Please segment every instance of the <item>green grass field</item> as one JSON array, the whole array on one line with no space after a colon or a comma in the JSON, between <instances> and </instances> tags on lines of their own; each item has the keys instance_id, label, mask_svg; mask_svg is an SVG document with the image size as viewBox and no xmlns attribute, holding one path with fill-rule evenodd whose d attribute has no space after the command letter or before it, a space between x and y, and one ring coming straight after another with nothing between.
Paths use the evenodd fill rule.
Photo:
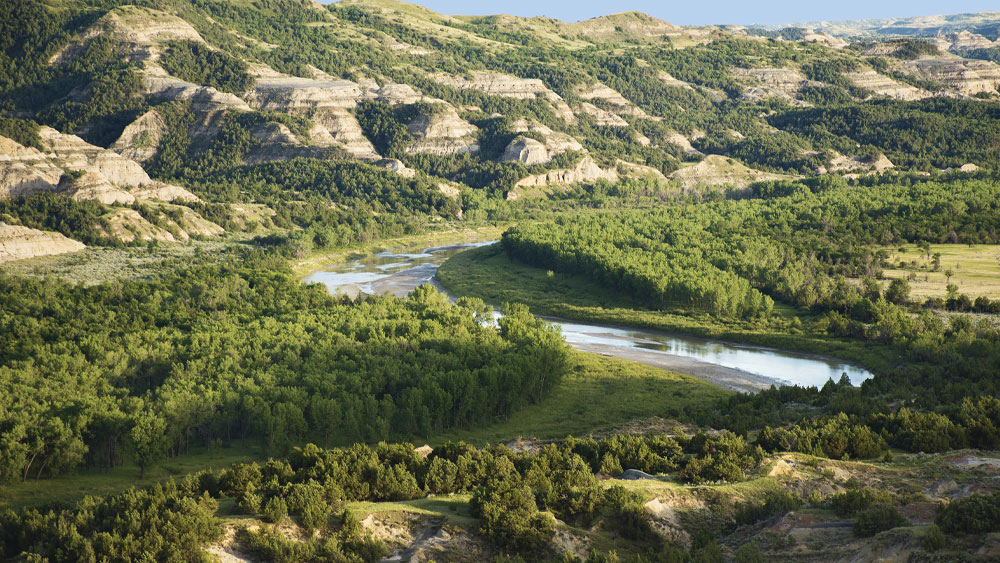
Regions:
<instances>
[{"instance_id":1,"label":"green grass field","mask_svg":"<svg viewBox=\"0 0 1000 563\"><path fill-rule=\"evenodd\" d=\"M922 300L931 297L945 298L948 279L945 272L950 270L952 274L950 282L958 286L960 293L966 294L972 298L983 296L993 299L1000 298L1000 245L986 245L939 244L930 246L930 259L923 250L914 245L903 245L904 252L900 252L898 247L891 250L890 262L897 267L883 271L886 278L910 278L911 298ZM938 270L934 270L933 255L940 253L940 266Z\"/></svg>"},{"instance_id":2,"label":"green grass field","mask_svg":"<svg viewBox=\"0 0 1000 563\"><path fill-rule=\"evenodd\" d=\"M571 356L571 371L544 401L514 413L506 421L480 429L449 431L431 440L432 445L451 440L463 440L472 444L495 443L516 438L559 439L571 434L578 436L623 425L631 421L654 417L683 418L684 407L708 405L725 396L730 392L696 378L631 362L574 351Z\"/></svg>"},{"instance_id":3,"label":"green grass field","mask_svg":"<svg viewBox=\"0 0 1000 563\"><path fill-rule=\"evenodd\" d=\"M787 323L752 323L720 320L703 313L652 310L638 300L615 290L604 287L584 277L555 273L530 266L511 258L495 244L462 252L452 257L439 268L437 280L454 295L478 297L495 306L512 301L527 304L535 314L606 324L659 330L670 333L691 335L830 356L863 364L870 370L888 369L898 361L895 351L872 344L835 338L808 330L812 315L789 305L777 304L774 311L784 322L798 317L805 328L801 329Z\"/></svg>"},{"instance_id":4,"label":"green grass field","mask_svg":"<svg viewBox=\"0 0 1000 563\"><path fill-rule=\"evenodd\" d=\"M130 462L106 472L99 470L88 470L61 477L17 483L0 489L0 508L14 508L43 505L55 502L72 503L88 495L101 496L121 491L133 486L149 485L172 478L180 478L187 474L205 470L227 468L236 462L265 459L263 448L248 445L247 447L212 448L194 448L191 453L166 460L158 466L148 469L144 479L140 479L140 469Z\"/></svg>"},{"instance_id":5,"label":"green grass field","mask_svg":"<svg viewBox=\"0 0 1000 563\"><path fill-rule=\"evenodd\" d=\"M482 428L451 431L424 439L412 439L419 445L425 441L435 446L451 440L463 440L477 445L502 442L520 437L546 439L563 438L571 434L582 435L623 425L631 421L658 416L672 418L681 417L685 406L708 404L730 393L695 378L624 361L572 351L570 372L543 401L514 413L507 420ZM14 484L0 490L0 508L34 506L57 502L74 502L88 495L104 495L207 469L222 469L236 462L267 459L262 447L194 449L190 454L169 459L147 471L145 479L139 480L139 468L130 463L106 472L95 470L49 479Z\"/></svg>"}]
</instances>

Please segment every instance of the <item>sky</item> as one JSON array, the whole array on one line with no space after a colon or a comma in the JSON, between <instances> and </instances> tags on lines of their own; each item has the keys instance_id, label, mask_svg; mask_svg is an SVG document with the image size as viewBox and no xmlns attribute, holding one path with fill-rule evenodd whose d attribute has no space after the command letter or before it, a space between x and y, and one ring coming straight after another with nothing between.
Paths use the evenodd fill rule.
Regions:
<instances>
[{"instance_id":1,"label":"sky","mask_svg":"<svg viewBox=\"0 0 1000 563\"><path fill-rule=\"evenodd\" d=\"M1000 10L1000 4L995 0L933 0L839 0L824 2L804 0L761 1L745 0L690 0L680 1L634 0L507 0L500 2L491 2L460 0L414 0L419 4L443 14L460 15L484 15L501 13L520 16L546 16L568 21L577 21L611 13L630 11L640 11L678 25L731 24L749 25L754 23L771 25L797 22L827 20L844 20L916 16Z\"/></svg>"}]
</instances>

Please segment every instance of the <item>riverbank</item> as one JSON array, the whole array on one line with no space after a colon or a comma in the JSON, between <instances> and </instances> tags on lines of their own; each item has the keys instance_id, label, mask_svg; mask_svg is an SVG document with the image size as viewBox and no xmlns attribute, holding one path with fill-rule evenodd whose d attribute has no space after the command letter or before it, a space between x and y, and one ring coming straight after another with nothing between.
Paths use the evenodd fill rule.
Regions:
<instances>
[{"instance_id":1,"label":"riverbank","mask_svg":"<svg viewBox=\"0 0 1000 563\"><path fill-rule=\"evenodd\" d=\"M414 246L428 247L499 239L501 235L510 225L488 225L471 228L456 228L377 240L372 242L330 249L315 251L294 263L293 271L296 276L303 279L322 267L331 263L338 263L391 249Z\"/></svg>"},{"instance_id":2,"label":"riverbank","mask_svg":"<svg viewBox=\"0 0 1000 563\"><path fill-rule=\"evenodd\" d=\"M792 351L803 356L861 365L873 372L888 369L900 361L895 350L888 347L839 339L808 330L812 322L807 313L786 307L779 310L781 317L768 323L759 322L723 321L704 314L686 314L647 309L643 304L628 296L603 287L584 278L546 271L526 265L509 257L497 246L490 246L461 253L451 258L438 269L437 280L446 290L457 296L474 296L490 303L518 302L527 304L536 315L611 326L650 329L670 335L686 335L773 350ZM760 382L746 382L752 386Z\"/></svg>"}]
</instances>

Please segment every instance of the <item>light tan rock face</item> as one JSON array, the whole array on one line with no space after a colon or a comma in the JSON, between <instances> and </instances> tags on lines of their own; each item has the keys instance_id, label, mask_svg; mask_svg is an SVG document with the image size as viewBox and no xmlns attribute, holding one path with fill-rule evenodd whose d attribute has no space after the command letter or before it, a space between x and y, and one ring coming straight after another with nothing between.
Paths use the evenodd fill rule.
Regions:
<instances>
[{"instance_id":1,"label":"light tan rock face","mask_svg":"<svg viewBox=\"0 0 1000 563\"><path fill-rule=\"evenodd\" d=\"M370 141L365 137L361 128L353 114L343 108L317 112L312 118L314 125L310 133L310 142L317 146L338 146L342 148L355 158L366 160L373 160L379 157Z\"/></svg>"},{"instance_id":2,"label":"light tan rock face","mask_svg":"<svg viewBox=\"0 0 1000 563\"><path fill-rule=\"evenodd\" d=\"M38 230L16 225L9 225L0 221L0 263L41 256L60 254L79 251L86 248L84 244L66 237L59 233Z\"/></svg>"},{"instance_id":3,"label":"light tan rock face","mask_svg":"<svg viewBox=\"0 0 1000 563\"><path fill-rule=\"evenodd\" d=\"M454 199L458 199L460 197L461 191L460 187L454 184L446 183L443 182L438 184L438 190L447 197ZM460 208L459 213L459 218L461 218L462 212Z\"/></svg>"},{"instance_id":4,"label":"light tan rock face","mask_svg":"<svg viewBox=\"0 0 1000 563\"><path fill-rule=\"evenodd\" d=\"M613 108L613 113L620 115L628 115L650 119L654 119L615 90L599 82L592 85L582 85L577 87L577 94L581 99L592 102L598 100Z\"/></svg>"},{"instance_id":5,"label":"light tan rock face","mask_svg":"<svg viewBox=\"0 0 1000 563\"><path fill-rule=\"evenodd\" d=\"M269 122L254 128L250 133L253 138L264 143L293 144L291 145L299 144L299 140L285 124L274 122Z\"/></svg>"},{"instance_id":6,"label":"light tan rock face","mask_svg":"<svg viewBox=\"0 0 1000 563\"><path fill-rule=\"evenodd\" d=\"M186 40L204 43L203 37L186 21L169 13L157 10L132 6L123 6L110 11L97 23L107 25L118 40L140 46L158 45L171 41L177 41Z\"/></svg>"},{"instance_id":7,"label":"light tan rock face","mask_svg":"<svg viewBox=\"0 0 1000 563\"><path fill-rule=\"evenodd\" d=\"M123 186L141 186L151 183L151 180L139 164L116 153L88 143L76 136L61 133L49 127L43 126L39 128L39 135L46 157L68 170L99 173L112 184Z\"/></svg>"},{"instance_id":8,"label":"light tan rock face","mask_svg":"<svg viewBox=\"0 0 1000 563\"><path fill-rule=\"evenodd\" d=\"M475 90L491 95L520 99L533 99L540 98L548 101L557 115L566 122L571 123L575 121L575 116L562 97L546 87L540 79L527 79L514 76L495 73L477 72L468 77L439 73L428 75L431 79L441 84L461 89Z\"/></svg>"},{"instance_id":9,"label":"light tan rock face","mask_svg":"<svg viewBox=\"0 0 1000 563\"><path fill-rule=\"evenodd\" d=\"M409 133L417 138L406 150L410 154L427 154L450 155L479 152L479 147L475 134L478 128L461 118L452 106L445 106L444 109L430 116L419 116L407 125Z\"/></svg>"},{"instance_id":10,"label":"light tan rock face","mask_svg":"<svg viewBox=\"0 0 1000 563\"><path fill-rule=\"evenodd\" d=\"M383 159L376 162L375 165L396 173L406 178L413 178L416 174L415 170L406 167L404 163L397 159Z\"/></svg>"},{"instance_id":11,"label":"light tan rock face","mask_svg":"<svg viewBox=\"0 0 1000 563\"><path fill-rule=\"evenodd\" d=\"M932 96L932 93L914 87L910 85L898 82L871 69L843 73L843 76L857 86L871 91L880 96L885 96L902 100L916 100Z\"/></svg>"},{"instance_id":12,"label":"light tan rock face","mask_svg":"<svg viewBox=\"0 0 1000 563\"><path fill-rule=\"evenodd\" d=\"M821 83L808 80L799 70L780 68L768 68L750 69L734 67L730 69L735 76L749 82L750 86L745 90L741 97L746 100L757 101L774 98L778 98L799 103L796 97L803 88L808 85L820 85Z\"/></svg>"},{"instance_id":13,"label":"light tan rock face","mask_svg":"<svg viewBox=\"0 0 1000 563\"><path fill-rule=\"evenodd\" d=\"M277 78L259 78L247 96L247 100L255 109L275 111L330 109L347 109L355 107L360 100L375 98L373 94L358 83L347 80L338 80L326 81L295 77L279 77Z\"/></svg>"},{"instance_id":14,"label":"light tan rock face","mask_svg":"<svg viewBox=\"0 0 1000 563\"><path fill-rule=\"evenodd\" d=\"M835 49L840 49L847 46L848 42L840 38L824 33L819 33L812 31L808 31L803 38L803 42L814 42L823 43Z\"/></svg>"},{"instance_id":15,"label":"light tan rock face","mask_svg":"<svg viewBox=\"0 0 1000 563\"><path fill-rule=\"evenodd\" d=\"M600 108L588 102L581 102L576 108L577 113L590 116L596 125L600 126L617 127L626 127L630 124L620 116Z\"/></svg>"},{"instance_id":16,"label":"light tan rock face","mask_svg":"<svg viewBox=\"0 0 1000 563\"><path fill-rule=\"evenodd\" d=\"M46 155L36 149L29 147L25 147L10 139L0 136L0 200L19 197L42 191L54 191L58 189L58 185L63 174L63 170L52 163Z\"/></svg>"},{"instance_id":17,"label":"light tan rock face","mask_svg":"<svg viewBox=\"0 0 1000 563\"><path fill-rule=\"evenodd\" d=\"M501 161L510 162L520 162L526 165L540 164L548 162L550 159L548 152L544 144L534 139L525 137L518 137L509 143L501 157Z\"/></svg>"},{"instance_id":18,"label":"light tan rock face","mask_svg":"<svg viewBox=\"0 0 1000 563\"><path fill-rule=\"evenodd\" d=\"M678 169L669 175L669 179L677 181L686 189L711 186L730 185L734 187L744 187L754 182L782 178L786 177L749 168L735 160L718 155L709 155L696 164Z\"/></svg>"},{"instance_id":19,"label":"light tan rock face","mask_svg":"<svg viewBox=\"0 0 1000 563\"><path fill-rule=\"evenodd\" d=\"M155 155L163 134L166 130L167 126L161 115L155 110L150 110L138 118L124 129L120 137L112 144L110 148L124 157L140 163L146 162Z\"/></svg>"},{"instance_id":20,"label":"light tan rock face","mask_svg":"<svg viewBox=\"0 0 1000 563\"><path fill-rule=\"evenodd\" d=\"M677 79L668 73L663 71L659 71L658 74L659 79L667 86L684 88L689 89L693 89L693 87L690 83Z\"/></svg>"},{"instance_id":21,"label":"light tan rock face","mask_svg":"<svg viewBox=\"0 0 1000 563\"><path fill-rule=\"evenodd\" d=\"M134 195L113 185L99 173L89 172L74 181L69 187L68 194L75 201L94 200L106 205L121 204L130 205L137 200Z\"/></svg>"},{"instance_id":22,"label":"light tan rock face","mask_svg":"<svg viewBox=\"0 0 1000 563\"><path fill-rule=\"evenodd\" d=\"M520 99L550 98L558 96L546 87L540 79L527 79L514 76L494 73L478 72L468 77L439 73L431 75L430 78L441 84L455 88L475 90L491 95Z\"/></svg>"},{"instance_id":23,"label":"light tan rock face","mask_svg":"<svg viewBox=\"0 0 1000 563\"><path fill-rule=\"evenodd\" d=\"M981 35L964 30L957 33L944 36L939 35L935 38L939 46L939 50L946 51L952 50L959 51L973 49L985 49L993 47L1000 46L1000 39L993 41ZM944 47L940 46L943 41Z\"/></svg>"},{"instance_id":24,"label":"light tan rock face","mask_svg":"<svg viewBox=\"0 0 1000 563\"><path fill-rule=\"evenodd\" d=\"M625 38L659 40L663 37L670 37L682 35L686 30L670 23L639 12L624 12L597 17L578 22L558 22L559 26L568 33L575 34L597 40L621 39Z\"/></svg>"},{"instance_id":25,"label":"light tan rock face","mask_svg":"<svg viewBox=\"0 0 1000 563\"><path fill-rule=\"evenodd\" d=\"M166 203L159 203L156 208L160 211L160 218L171 230L176 232L181 240L186 240L194 235L201 236L215 236L225 233L224 229L220 226L203 218L190 208Z\"/></svg>"},{"instance_id":26,"label":"light tan rock face","mask_svg":"<svg viewBox=\"0 0 1000 563\"><path fill-rule=\"evenodd\" d=\"M555 156L563 153L572 151L581 152L587 152L581 143L569 135L561 132L557 132L542 124L530 121L522 118L516 121L511 124L511 131L518 133L526 133L531 132L542 136L544 140L543 143L550 159Z\"/></svg>"},{"instance_id":27,"label":"light tan rock face","mask_svg":"<svg viewBox=\"0 0 1000 563\"><path fill-rule=\"evenodd\" d=\"M521 198L521 193L517 188L532 188L559 185L568 185L606 180L610 182L618 181L618 173L614 168L603 170L591 157L586 156L572 169L553 170L546 173L527 177L517 182L514 189L507 194L507 199L511 200Z\"/></svg>"},{"instance_id":28,"label":"light tan rock face","mask_svg":"<svg viewBox=\"0 0 1000 563\"><path fill-rule=\"evenodd\" d=\"M234 94L221 92L211 87L201 86L169 76L158 67L151 67L142 75L146 93L158 99L189 102L193 111L219 111L223 110L250 111L250 106L242 99Z\"/></svg>"},{"instance_id":29,"label":"light tan rock face","mask_svg":"<svg viewBox=\"0 0 1000 563\"><path fill-rule=\"evenodd\" d=\"M109 35L136 59L146 59L157 54L159 46L166 42L184 40L204 43L203 38L188 22L174 15L158 10L133 6L121 6L110 11L99 19L83 33L71 41L50 59L51 64L63 64L76 58L93 39L101 35Z\"/></svg>"},{"instance_id":30,"label":"light tan rock face","mask_svg":"<svg viewBox=\"0 0 1000 563\"><path fill-rule=\"evenodd\" d=\"M701 155L702 153L693 147L689 139L677 132L673 132L667 136L667 140L672 144L679 146L683 150L686 155L696 154L697 155Z\"/></svg>"},{"instance_id":31,"label":"light tan rock face","mask_svg":"<svg viewBox=\"0 0 1000 563\"><path fill-rule=\"evenodd\" d=\"M139 200L156 200L166 202L179 201L196 203L202 200L189 191L182 187L158 181L154 181L140 188L132 190L134 197Z\"/></svg>"},{"instance_id":32,"label":"light tan rock face","mask_svg":"<svg viewBox=\"0 0 1000 563\"><path fill-rule=\"evenodd\" d=\"M395 105L402 104L412 104L421 101L432 101L424 96L409 85L391 82L379 87L375 84L371 84L370 88L374 93L374 97L379 100Z\"/></svg>"},{"instance_id":33,"label":"light tan rock face","mask_svg":"<svg viewBox=\"0 0 1000 563\"><path fill-rule=\"evenodd\" d=\"M659 182L665 182L667 179L660 170L649 166L633 163L619 159L616 161L619 172L624 176L629 178L646 179L653 180Z\"/></svg>"},{"instance_id":34,"label":"light tan rock face","mask_svg":"<svg viewBox=\"0 0 1000 563\"><path fill-rule=\"evenodd\" d=\"M131 242L137 239L145 241L176 242L175 237L168 231L149 222L135 209L125 208L116 211L108 220L110 227L110 235L124 242Z\"/></svg>"},{"instance_id":35,"label":"light tan rock face","mask_svg":"<svg viewBox=\"0 0 1000 563\"><path fill-rule=\"evenodd\" d=\"M903 70L920 77L938 82L950 89L966 95L973 95L981 92L996 93L1000 80L1000 65L989 61L962 59L923 58L903 63Z\"/></svg>"},{"instance_id":36,"label":"light tan rock face","mask_svg":"<svg viewBox=\"0 0 1000 563\"><path fill-rule=\"evenodd\" d=\"M879 154L876 158L863 158L855 156L846 156L837 154L831 159L827 171L832 172L863 171L872 171L879 172L894 168L894 164L883 154Z\"/></svg>"},{"instance_id":37,"label":"light tan rock face","mask_svg":"<svg viewBox=\"0 0 1000 563\"><path fill-rule=\"evenodd\" d=\"M124 242L130 242L134 240L172 242L187 240L193 235L206 236L216 236L223 233L224 229L218 225L206 220L189 208L165 203L150 204L150 210L157 215L158 219L166 228L155 225L143 217L137 210L129 208L119 209L108 219L111 229L110 235Z\"/></svg>"}]
</instances>

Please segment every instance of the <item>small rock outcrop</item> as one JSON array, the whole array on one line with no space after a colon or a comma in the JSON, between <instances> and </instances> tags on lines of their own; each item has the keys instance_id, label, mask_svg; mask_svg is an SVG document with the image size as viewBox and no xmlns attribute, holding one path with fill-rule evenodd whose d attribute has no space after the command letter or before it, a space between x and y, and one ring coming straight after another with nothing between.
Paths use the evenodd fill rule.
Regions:
<instances>
[{"instance_id":1,"label":"small rock outcrop","mask_svg":"<svg viewBox=\"0 0 1000 563\"><path fill-rule=\"evenodd\" d=\"M202 86L172 77L155 65L151 65L144 71L143 80L146 93L158 99L190 102L193 111L219 111L223 110L250 111L250 106L242 99L234 94L219 91L212 87Z\"/></svg>"},{"instance_id":2,"label":"small rock outcrop","mask_svg":"<svg viewBox=\"0 0 1000 563\"><path fill-rule=\"evenodd\" d=\"M500 161L509 162L520 162L526 165L540 164L548 162L550 159L545 145L534 139L526 137L518 137L509 143L505 149Z\"/></svg>"},{"instance_id":3,"label":"small rock outcrop","mask_svg":"<svg viewBox=\"0 0 1000 563\"><path fill-rule=\"evenodd\" d=\"M63 134L47 126L41 126L38 134L46 156L61 166L73 171L96 172L113 184L123 186L141 186L151 183L151 179L139 164L114 152L88 143L74 135Z\"/></svg>"},{"instance_id":4,"label":"small rock outcrop","mask_svg":"<svg viewBox=\"0 0 1000 563\"><path fill-rule=\"evenodd\" d=\"M575 116L561 96L546 87L540 79L527 79L514 76L495 73L477 72L467 77L440 73L430 75L431 79L441 84L455 88L475 90L492 95L520 99L534 99L539 98L547 100L552 106L555 113L567 122L575 122Z\"/></svg>"},{"instance_id":5,"label":"small rock outcrop","mask_svg":"<svg viewBox=\"0 0 1000 563\"><path fill-rule=\"evenodd\" d=\"M290 77L272 77L258 78L254 86L247 95L247 100L254 109L275 111L314 110L337 108L353 108L360 100L374 97L369 91L356 82L345 80L319 80L288 76Z\"/></svg>"},{"instance_id":6,"label":"small rock outcrop","mask_svg":"<svg viewBox=\"0 0 1000 563\"><path fill-rule=\"evenodd\" d=\"M511 131L517 133L533 133L542 137L544 146L550 159L555 156L567 152L586 152L586 150L579 141L567 134L561 132L557 132L542 124L527 120L522 118L511 123Z\"/></svg>"},{"instance_id":7,"label":"small rock outcrop","mask_svg":"<svg viewBox=\"0 0 1000 563\"><path fill-rule=\"evenodd\" d=\"M176 238L167 230L152 224L143 217L136 209L124 208L118 210L107 219L111 229L109 235L124 242L131 242L137 239L145 241L176 242Z\"/></svg>"},{"instance_id":8,"label":"small rock outcrop","mask_svg":"<svg viewBox=\"0 0 1000 563\"><path fill-rule=\"evenodd\" d=\"M702 153L693 147L689 139L683 135L677 132L672 132L667 137L667 141L681 148L685 155L702 155Z\"/></svg>"},{"instance_id":9,"label":"small rock outcrop","mask_svg":"<svg viewBox=\"0 0 1000 563\"><path fill-rule=\"evenodd\" d=\"M965 95L974 95L980 93L997 93L997 89L1000 84L1000 65L990 61L955 58L924 58L904 63L902 67L904 71L909 72L919 77L940 83L949 89Z\"/></svg>"},{"instance_id":10,"label":"small rock outcrop","mask_svg":"<svg viewBox=\"0 0 1000 563\"><path fill-rule=\"evenodd\" d=\"M553 170L543 174L526 177L516 183L514 189L507 193L507 200L514 200L519 199L525 195L524 189L547 187L559 185L566 186L581 183L596 182L602 180L613 182L617 181L619 177L616 168L603 169L589 156L585 156L573 169L567 169Z\"/></svg>"},{"instance_id":11,"label":"small rock outcrop","mask_svg":"<svg viewBox=\"0 0 1000 563\"><path fill-rule=\"evenodd\" d=\"M137 200L134 195L113 185L99 173L89 172L72 182L68 191L71 198L77 201L94 200L106 205L120 204L130 205Z\"/></svg>"},{"instance_id":12,"label":"small rock outcrop","mask_svg":"<svg viewBox=\"0 0 1000 563\"><path fill-rule=\"evenodd\" d=\"M629 123L620 116L600 108L588 102L582 102L576 106L576 111L581 114L588 115L593 120L595 125L611 127L628 127Z\"/></svg>"},{"instance_id":13,"label":"small rock outcrop","mask_svg":"<svg viewBox=\"0 0 1000 563\"><path fill-rule=\"evenodd\" d=\"M479 151L479 146L475 134L479 129L460 117L454 107L449 105L431 115L420 115L408 124L408 132L417 138L406 150L411 154L423 154L452 155L466 153L474 153Z\"/></svg>"},{"instance_id":14,"label":"small rock outcrop","mask_svg":"<svg viewBox=\"0 0 1000 563\"><path fill-rule=\"evenodd\" d=\"M591 85L581 85L576 88L577 95L583 100L590 102L598 100L613 108L613 113L619 115L629 115L637 117L652 118L638 107L615 90L599 82Z\"/></svg>"},{"instance_id":15,"label":"small rock outcrop","mask_svg":"<svg viewBox=\"0 0 1000 563\"><path fill-rule=\"evenodd\" d=\"M310 143L315 146L336 146L341 148L353 157L362 160L373 160L379 157L370 141L366 138L359 124L353 114L343 109L335 109L317 112L312 116L313 126L310 132Z\"/></svg>"},{"instance_id":16,"label":"small rock outcrop","mask_svg":"<svg viewBox=\"0 0 1000 563\"><path fill-rule=\"evenodd\" d=\"M916 100L932 96L932 93L894 80L873 70L863 70L843 73L844 77L851 81L855 86L872 91L877 95L902 100Z\"/></svg>"},{"instance_id":17,"label":"small rock outcrop","mask_svg":"<svg viewBox=\"0 0 1000 563\"><path fill-rule=\"evenodd\" d=\"M201 217L190 208L164 203L150 205L149 210L156 214L156 220L161 226L154 224L148 220L136 209L128 208L119 209L107 219L110 226L110 235L124 242L130 242L136 240L149 241L172 242L188 240L192 235L205 236L215 236L224 233L224 228Z\"/></svg>"},{"instance_id":18,"label":"small rock outcrop","mask_svg":"<svg viewBox=\"0 0 1000 563\"><path fill-rule=\"evenodd\" d=\"M642 471L634 469L627 469L622 473L621 479L626 480L655 480L656 477Z\"/></svg>"},{"instance_id":19,"label":"small rock outcrop","mask_svg":"<svg viewBox=\"0 0 1000 563\"><path fill-rule=\"evenodd\" d=\"M112 144L110 148L124 157L140 163L145 162L155 156L159 144L167 126L161 115L155 110L150 110L138 118L124 129L120 137Z\"/></svg>"},{"instance_id":20,"label":"small rock outcrop","mask_svg":"<svg viewBox=\"0 0 1000 563\"><path fill-rule=\"evenodd\" d=\"M0 200L15 198L42 191L56 191L64 171L52 163L46 155L34 148L23 146L8 138L0 136Z\"/></svg>"},{"instance_id":21,"label":"small rock outcrop","mask_svg":"<svg viewBox=\"0 0 1000 563\"><path fill-rule=\"evenodd\" d=\"M383 159L375 162L375 165L396 173L406 178L413 178L416 173L413 169L406 167L404 163L397 159Z\"/></svg>"},{"instance_id":22,"label":"small rock outcrop","mask_svg":"<svg viewBox=\"0 0 1000 563\"><path fill-rule=\"evenodd\" d=\"M132 194L139 200L156 200L166 202L178 201L195 203L202 201L198 197L189 191L182 187L158 181L154 181L138 189L133 189Z\"/></svg>"},{"instance_id":23,"label":"small rock outcrop","mask_svg":"<svg viewBox=\"0 0 1000 563\"><path fill-rule=\"evenodd\" d=\"M835 172L869 171L880 172L894 168L894 164L883 154L881 153L876 156L867 158L855 156L846 156L838 154L834 154L830 161L826 171Z\"/></svg>"},{"instance_id":24,"label":"small rock outcrop","mask_svg":"<svg viewBox=\"0 0 1000 563\"><path fill-rule=\"evenodd\" d=\"M79 251L86 248L84 244L66 237L59 233L38 230L18 225L9 225L0 221L0 263L41 256L60 254Z\"/></svg>"},{"instance_id":25,"label":"small rock outcrop","mask_svg":"<svg viewBox=\"0 0 1000 563\"><path fill-rule=\"evenodd\" d=\"M751 183L766 180L780 179L786 177L779 175L761 171L750 168L735 160L719 155L709 155L699 162L693 165L680 168L669 175L668 178L679 182L683 188L689 189L701 186L705 187L727 185L739 188L745 187Z\"/></svg>"},{"instance_id":26,"label":"small rock outcrop","mask_svg":"<svg viewBox=\"0 0 1000 563\"><path fill-rule=\"evenodd\" d=\"M776 98L801 103L796 97L803 88L808 85L818 85L822 83L807 80L800 71L786 68L761 68L751 69L734 67L730 70L734 75L749 82L751 86L745 90L741 96L744 100L755 101Z\"/></svg>"}]
</instances>

